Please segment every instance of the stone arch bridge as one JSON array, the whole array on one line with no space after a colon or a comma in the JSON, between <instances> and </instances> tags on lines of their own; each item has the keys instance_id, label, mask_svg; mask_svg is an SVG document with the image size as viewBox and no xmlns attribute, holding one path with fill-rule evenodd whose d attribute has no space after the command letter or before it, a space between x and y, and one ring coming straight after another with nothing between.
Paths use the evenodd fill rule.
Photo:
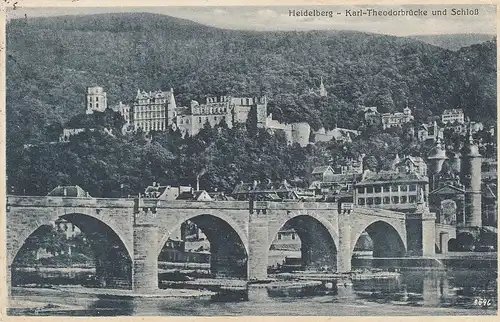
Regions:
<instances>
[{"instance_id":1,"label":"stone arch bridge","mask_svg":"<svg viewBox=\"0 0 500 322\"><path fill-rule=\"evenodd\" d=\"M339 272L350 272L354 246L364 230L371 236L374 246L374 256L383 257L404 256L411 251L426 255L434 255L435 239L434 214L420 216L417 236L408 229L409 220L405 214L385 210L356 207L339 211L337 204L309 202L217 201L206 202L192 201L164 201L153 199L112 199L55 197L7 196L7 245L8 281L10 286L11 266L29 239L59 218L63 218L79 227L88 236L99 236L96 249L103 259L110 258L114 248L121 248L127 259L123 265L129 265L128 275L133 289L138 292L150 292L158 287L158 256L169 236L186 220L194 221L205 233L211 244L211 268L213 272L223 274L236 274L249 280L263 280L267 278L268 251L272 242L280 228L286 223L296 230L302 242L302 258L307 267L333 267ZM96 270L105 273L113 262L96 266Z\"/></svg>"}]
</instances>

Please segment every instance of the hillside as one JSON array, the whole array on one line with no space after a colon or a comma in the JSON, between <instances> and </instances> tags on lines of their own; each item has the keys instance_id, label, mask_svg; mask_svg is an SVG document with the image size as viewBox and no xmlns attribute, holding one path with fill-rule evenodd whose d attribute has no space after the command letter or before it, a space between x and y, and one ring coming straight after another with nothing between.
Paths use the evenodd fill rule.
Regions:
<instances>
[{"instance_id":1,"label":"hillside","mask_svg":"<svg viewBox=\"0 0 500 322\"><path fill-rule=\"evenodd\" d=\"M442 48L456 51L463 47L479 44L489 41L491 41L497 37L495 35L483 34L448 34L444 35L421 35L411 36L411 38L422 41L429 44L437 46Z\"/></svg>"},{"instance_id":2,"label":"hillside","mask_svg":"<svg viewBox=\"0 0 500 322\"><path fill-rule=\"evenodd\" d=\"M7 26L7 93L8 145L44 142L58 126L83 110L85 87L98 84L107 88L109 104L131 100L138 88L149 90L173 88L180 104L209 95L269 95L270 109L277 117L286 121L304 120L316 128L322 125L328 128L335 125L355 128L360 120L356 117L357 105L376 105L383 111L400 110L407 104L416 109L417 118L437 113L447 108L463 107L471 118L491 122L496 119L496 42L488 42L464 48L455 52L406 38L347 31L275 32L259 32L223 30L168 16L143 13L126 13L11 20ZM309 92L310 88L317 89L322 76L330 96L323 100Z\"/></svg>"}]
</instances>

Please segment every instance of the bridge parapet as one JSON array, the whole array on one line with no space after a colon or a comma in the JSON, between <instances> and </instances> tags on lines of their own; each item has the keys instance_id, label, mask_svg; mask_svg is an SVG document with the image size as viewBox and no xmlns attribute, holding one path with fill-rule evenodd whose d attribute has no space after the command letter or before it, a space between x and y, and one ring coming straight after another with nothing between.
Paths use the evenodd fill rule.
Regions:
<instances>
[{"instance_id":1,"label":"bridge parapet","mask_svg":"<svg viewBox=\"0 0 500 322\"><path fill-rule=\"evenodd\" d=\"M374 216L382 218L404 219L406 218L406 214L402 212L398 212L382 209L370 207L365 207L355 206L352 211L354 215L359 214L371 216Z\"/></svg>"},{"instance_id":2,"label":"bridge parapet","mask_svg":"<svg viewBox=\"0 0 500 322\"><path fill-rule=\"evenodd\" d=\"M175 200L171 201L154 199L150 198L141 198L139 202L139 207L151 208L174 209L235 209L240 210L249 208L249 201L197 201Z\"/></svg>"},{"instance_id":3,"label":"bridge parapet","mask_svg":"<svg viewBox=\"0 0 500 322\"><path fill-rule=\"evenodd\" d=\"M22 207L77 207L100 208L131 208L133 205L133 199L119 198L98 198L76 197L39 196L23 196L7 195L7 206Z\"/></svg>"}]
</instances>

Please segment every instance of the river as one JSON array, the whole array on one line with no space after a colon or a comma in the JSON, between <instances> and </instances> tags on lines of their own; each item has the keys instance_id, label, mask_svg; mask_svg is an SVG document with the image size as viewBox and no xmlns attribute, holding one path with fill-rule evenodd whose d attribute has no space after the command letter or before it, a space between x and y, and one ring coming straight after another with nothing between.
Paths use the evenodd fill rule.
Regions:
<instances>
[{"instance_id":1,"label":"river","mask_svg":"<svg viewBox=\"0 0 500 322\"><path fill-rule=\"evenodd\" d=\"M375 279L353 282L353 293L349 296L339 296L334 289L326 287L316 288L308 294L294 295L289 292L282 294L268 293L264 288L260 297L250 296L239 293L232 293L222 296L199 298L131 298L86 294L65 294L52 290L14 288L9 301L9 315L56 315L79 316L158 315L176 316L253 315L319 315L323 316L364 315L495 315L497 311L497 272L492 270L474 270L457 269L445 271L404 271L395 279Z\"/></svg>"}]
</instances>

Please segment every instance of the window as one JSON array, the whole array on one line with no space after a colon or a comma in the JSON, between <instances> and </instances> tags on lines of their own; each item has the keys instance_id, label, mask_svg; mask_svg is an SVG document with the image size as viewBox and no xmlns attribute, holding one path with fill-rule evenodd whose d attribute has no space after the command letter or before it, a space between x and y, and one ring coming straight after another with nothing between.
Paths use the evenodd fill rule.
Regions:
<instances>
[{"instance_id":1,"label":"window","mask_svg":"<svg viewBox=\"0 0 500 322\"><path fill-rule=\"evenodd\" d=\"M403 204L407 203L407 197L406 196L402 196L400 200L401 202L399 203Z\"/></svg>"},{"instance_id":2,"label":"window","mask_svg":"<svg viewBox=\"0 0 500 322\"><path fill-rule=\"evenodd\" d=\"M358 198L358 205L364 205L365 203L365 199L363 198Z\"/></svg>"},{"instance_id":3,"label":"window","mask_svg":"<svg viewBox=\"0 0 500 322\"><path fill-rule=\"evenodd\" d=\"M384 185L383 188L384 193L385 192L389 192L390 190L390 186L388 185Z\"/></svg>"},{"instance_id":4,"label":"window","mask_svg":"<svg viewBox=\"0 0 500 322\"><path fill-rule=\"evenodd\" d=\"M375 186L375 191L376 193L380 193L381 191L381 186Z\"/></svg>"},{"instance_id":5,"label":"window","mask_svg":"<svg viewBox=\"0 0 500 322\"><path fill-rule=\"evenodd\" d=\"M365 191L364 187L359 187L358 189L358 193L364 193Z\"/></svg>"},{"instance_id":6,"label":"window","mask_svg":"<svg viewBox=\"0 0 500 322\"><path fill-rule=\"evenodd\" d=\"M399 186L398 185L395 185L391 186L391 191L394 192L398 192L399 190Z\"/></svg>"},{"instance_id":7,"label":"window","mask_svg":"<svg viewBox=\"0 0 500 322\"><path fill-rule=\"evenodd\" d=\"M292 232L292 240L295 240L295 236L296 237L294 232L293 234Z\"/></svg>"},{"instance_id":8,"label":"window","mask_svg":"<svg viewBox=\"0 0 500 322\"><path fill-rule=\"evenodd\" d=\"M367 193L373 193L373 187L372 186L369 186L365 189L367 189Z\"/></svg>"},{"instance_id":9,"label":"window","mask_svg":"<svg viewBox=\"0 0 500 322\"><path fill-rule=\"evenodd\" d=\"M393 196L392 199L392 203L394 204L398 204L399 202L399 197L397 196Z\"/></svg>"},{"instance_id":10,"label":"window","mask_svg":"<svg viewBox=\"0 0 500 322\"><path fill-rule=\"evenodd\" d=\"M383 200L383 204L390 204L390 197L384 197Z\"/></svg>"},{"instance_id":11,"label":"window","mask_svg":"<svg viewBox=\"0 0 500 322\"><path fill-rule=\"evenodd\" d=\"M95 107L98 108L99 106L98 102L97 104L96 102Z\"/></svg>"},{"instance_id":12,"label":"window","mask_svg":"<svg viewBox=\"0 0 500 322\"><path fill-rule=\"evenodd\" d=\"M373 205L373 198L367 198L367 204L369 205Z\"/></svg>"},{"instance_id":13,"label":"window","mask_svg":"<svg viewBox=\"0 0 500 322\"><path fill-rule=\"evenodd\" d=\"M381 203L381 197L375 197L375 203L376 205L380 205Z\"/></svg>"},{"instance_id":14,"label":"window","mask_svg":"<svg viewBox=\"0 0 500 322\"><path fill-rule=\"evenodd\" d=\"M199 118L199 123L203 122L202 121L202 118L200 116Z\"/></svg>"},{"instance_id":15,"label":"window","mask_svg":"<svg viewBox=\"0 0 500 322\"><path fill-rule=\"evenodd\" d=\"M95 101L98 102L99 100L98 96L97 98L96 96Z\"/></svg>"},{"instance_id":16,"label":"window","mask_svg":"<svg viewBox=\"0 0 500 322\"><path fill-rule=\"evenodd\" d=\"M406 185L401 185L400 188L401 186L401 191L406 192L408 190L408 186Z\"/></svg>"},{"instance_id":17,"label":"window","mask_svg":"<svg viewBox=\"0 0 500 322\"><path fill-rule=\"evenodd\" d=\"M412 195L413 196L409 196L409 203L416 203L416 196Z\"/></svg>"},{"instance_id":18,"label":"window","mask_svg":"<svg viewBox=\"0 0 500 322\"><path fill-rule=\"evenodd\" d=\"M282 236L279 232L278 234L278 240L281 240L282 238Z\"/></svg>"},{"instance_id":19,"label":"window","mask_svg":"<svg viewBox=\"0 0 500 322\"><path fill-rule=\"evenodd\" d=\"M409 187L409 191L416 191L416 184L411 184Z\"/></svg>"}]
</instances>

